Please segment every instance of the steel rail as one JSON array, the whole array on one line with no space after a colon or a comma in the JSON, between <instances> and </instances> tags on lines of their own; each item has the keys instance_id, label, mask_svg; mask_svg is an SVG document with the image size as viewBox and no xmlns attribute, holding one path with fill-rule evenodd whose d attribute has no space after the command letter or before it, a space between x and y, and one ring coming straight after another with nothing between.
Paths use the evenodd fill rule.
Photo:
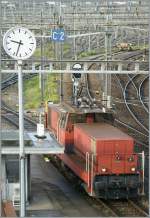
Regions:
<instances>
[{"instance_id":1,"label":"steel rail","mask_svg":"<svg viewBox=\"0 0 150 218\"><path fill-rule=\"evenodd\" d=\"M127 82L123 91L123 95L125 103L125 104L127 108L130 113L131 116L133 117L137 124L139 124L145 131L149 133L149 131L145 126L145 125L141 123L137 117L132 111L129 106L127 100L127 90L129 86L133 81L133 79L134 79L139 75L135 75L131 78L129 78L131 79Z\"/></svg>"},{"instance_id":2,"label":"steel rail","mask_svg":"<svg viewBox=\"0 0 150 218\"><path fill-rule=\"evenodd\" d=\"M149 138L149 134L147 134L147 135L141 132L128 124L120 120L116 119L115 120L115 121L128 128L134 131L135 132L136 132L141 135L147 138ZM122 95L124 91L124 90L120 80L117 75L115 75L118 82L122 91ZM138 144L139 143L145 147L145 148L149 148L149 145L144 143L140 141L135 139L135 142L136 140Z\"/></svg>"},{"instance_id":3,"label":"steel rail","mask_svg":"<svg viewBox=\"0 0 150 218\"><path fill-rule=\"evenodd\" d=\"M108 205L106 206L113 210L116 215L117 213L117 217L123 217L121 216L126 217L126 216L129 217L133 217L131 216L136 217L134 216L139 217L148 217L149 215L149 214L145 212L142 208L135 204L133 201L129 200L118 200L120 201L116 200L117 201L111 200L101 200L106 204Z\"/></svg>"},{"instance_id":4,"label":"steel rail","mask_svg":"<svg viewBox=\"0 0 150 218\"><path fill-rule=\"evenodd\" d=\"M92 102L94 98L92 97L90 92L88 80L88 74L85 74L85 85L87 93L88 96L91 102ZM102 57L101 56L100 54L99 56L95 57L92 59L89 60L95 60ZM94 63L92 64L87 68L90 69L93 67ZM115 52L114 55L117 55L121 52L119 51L117 52ZM104 106L103 104L102 106Z\"/></svg>"},{"instance_id":5,"label":"steel rail","mask_svg":"<svg viewBox=\"0 0 150 218\"><path fill-rule=\"evenodd\" d=\"M16 83L17 83L18 79L18 77L17 73L14 73L11 77L10 75L10 80L8 77L6 80L2 81L1 85L2 84L1 90L3 90ZM36 75L37 74L30 74L28 75L23 75L24 80L25 79L29 79Z\"/></svg>"},{"instance_id":6,"label":"steel rail","mask_svg":"<svg viewBox=\"0 0 150 218\"><path fill-rule=\"evenodd\" d=\"M101 199L95 199L97 202L103 206L105 210L109 211L109 212L111 215L111 217L118 217L118 214L111 208L106 204L108 203Z\"/></svg>"},{"instance_id":7,"label":"steel rail","mask_svg":"<svg viewBox=\"0 0 150 218\"><path fill-rule=\"evenodd\" d=\"M149 138L149 135L147 135L141 132L128 124L118 119L115 119L115 121L121 124L134 131L141 135L145 136L145 137ZM145 143L145 145L146 145L146 144ZM148 148L148 145L147 146Z\"/></svg>"},{"instance_id":8,"label":"steel rail","mask_svg":"<svg viewBox=\"0 0 150 218\"><path fill-rule=\"evenodd\" d=\"M130 109L131 108L127 105L129 105L127 101L126 96L127 86L133 81L131 80L137 76L139 75L135 75L131 78L130 79L126 84L124 89L123 87L120 80L117 75L115 75L117 79L117 81L118 81L121 88L124 100L126 106L128 110L136 122L141 126L142 126L143 129L143 124L141 124L141 123ZM146 131L149 132L147 128L146 127ZM145 125L144 128L145 130Z\"/></svg>"},{"instance_id":9,"label":"steel rail","mask_svg":"<svg viewBox=\"0 0 150 218\"><path fill-rule=\"evenodd\" d=\"M18 112L15 111L10 108L2 101L1 108L3 110L8 113L6 114L2 114L1 116L5 119L12 123L13 124L17 127L19 127L19 116ZM33 121L28 117L24 115L25 125L25 129L28 130L35 130L36 124L37 123Z\"/></svg>"},{"instance_id":10,"label":"steel rail","mask_svg":"<svg viewBox=\"0 0 150 218\"><path fill-rule=\"evenodd\" d=\"M145 81L148 81L146 80L150 77L148 76L146 76L142 81L139 86L139 87L138 89L134 81L132 79L133 86L135 87L137 94L138 99L139 97L140 102L142 105L145 111L149 114L149 112L148 107L146 107L143 101L141 91L142 91L143 83L144 85ZM128 75L129 78L133 78L131 77Z\"/></svg>"},{"instance_id":11,"label":"steel rail","mask_svg":"<svg viewBox=\"0 0 150 218\"><path fill-rule=\"evenodd\" d=\"M18 112L15 112L17 111L11 109L9 106L4 103L4 101L1 101L1 110L5 111L6 112L8 113L6 114L2 114L1 116L8 121L17 127L19 127L19 116ZM2 90L4 90L10 86L11 85L17 83L18 79L18 76L16 74L10 77L10 82L9 79L6 80L2 82ZM24 115L25 125L25 129L28 130L35 130L36 126L36 122L33 121L28 117ZM24 78L30 78L28 77L30 76L26 77ZM30 75L31 77L34 75Z\"/></svg>"},{"instance_id":12,"label":"steel rail","mask_svg":"<svg viewBox=\"0 0 150 218\"><path fill-rule=\"evenodd\" d=\"M150 76L146 76L140 84L138 92L139 98L141 102L141 104L142 104L145 111L149 114L149 110L145 103L144 103L142 95L142 89L144 85L144 84L147 80L149 77Z\"/></svg>"},{"instance_id":13,"label":"steel rail","mask_svg":"<svg viewBox=\"0 0 150 218\"><path fill-rule=\"evenodd\" d=\"M141 135L143 135L143 136L148 138L149 136L139 131L135 128L117 119L115 119L115 121L121 124L134 131L135 132L136 132ZM88 93L88 95L90 98L91 101L93 99L90 93L88 82L88 77L86 77L86 82L87 80L86 85L86 86ZM138 143L142 144L146 147L148 148L148 145L142 142L140 142L138 141ZM127 58L130 58L134 56L136 56L132 54L127 56L129 57ZM91 68L93 65L93 64L89 67ZM115 55L118 55L116 52ZM138 91L137 89L137 93L138 95ZM97 58L101 57L99 56L100 57L95 57ZM135 53L138 54L140 53ZM134 140L136 141L138 140L136 140ZM122 85L121 86L122 88Z\"/></svg>"},{"instance_id":14,"label":"steel rail","mask_svg":"<svg viewBox=\"0 0 150 218\"><path fill-rule=\"evenodd\" d=\"M2 115L1 115L4 119L8 121L18 128L19 126L19 117L18 113L17 115L12 112L10 113L12 114ZM33 122L25 117L24 116L25 123L24 121L24 126L26 130L31 131L35 131L36 129L36 123Z\"/></svg>"},{"instance_id":15,"label":"steel rail","mask_svg":"<svg viewBox=\"0 0 150 218\"><path fill-rule=\"evenodd\" d=\"M142 209L136 204L131 200L128 200L128 201L133 207L139 211L139 213L143 214L143 216L148 217L150 215Z\"/></svg>"},{"instance_id":16,"label":"steel rail","mask_svg":"<svg viewBox=\"0 0 150 218\"><path fill-rule=\"evenodd\" d=\"M146 76L142 81L139 86L139 88L138 88L133 80L132 79L132 83L136 90L137 94L137 99L138 97L141 104L145 111L149 114L149 110L148 109L145 105L142 98L141 92L143 85L145 82L149 77L150 76ZM128 75L129 78L133 78L131 77ZM137 76L139 76L138 74ZM129 106L129 103L128 104Z\"/></svg>"},{"instance_id":17,"label":"steel rail","mask_svg":"<svg viewBox=\"0 0 150 218\"><path fill-rule=\"evenodd\" d=\"M144 106L140 106L140 104L139 106L140 100L129 100L131 101L127 103L130 105L135 106L140 108ZM113 102L114 102L122 104L124 104L124 100L123 102L122 100L118 98L113 98L112 96Z\"/></svg>"}]
</instances>

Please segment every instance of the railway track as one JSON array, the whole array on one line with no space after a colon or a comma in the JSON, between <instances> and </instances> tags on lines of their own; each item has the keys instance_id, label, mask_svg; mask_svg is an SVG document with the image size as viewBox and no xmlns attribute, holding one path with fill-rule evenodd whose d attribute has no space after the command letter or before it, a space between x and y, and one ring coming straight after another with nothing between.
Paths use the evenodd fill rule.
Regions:
<instances>
[{"instance_id":1,"label":"railway track","mask_svg":"<svg viewBox=\"0 0 150 218\"><path fill-rule=\"evenodd\" d=\"M130 122L128 122L128 123L120 119L115 119L116 122L123 126L131 131L131 132L135 133L134 137L136 142L141 145L146 149L149 149L148 140L149 137L148 132L148 128L146 127L143 119L141 123L141 121L139 118L139 116L143 113L145 117L146 115L143 106L139 107L136 107L139 111L141 113L137 114L137 111L135 115L135 108L134 110L135 105L132 105L131 102L128 102L127 89L130 86L128 85L134 86L132 85L136 86L135 85L133 81L133 78L137 76L134 76L127 81L126 84L122 83L122 79L120 79L119 75L115 75L116 79L117 80L121 90L123 98L123 101L127 111L131 118ZM138 88L136 91L138 97L139 97L138 94ZM138 106L140 102L140 101L138 98ZM142 131L141 132L141 127L144 130ZM132 133L130 134L134 135Z\"/></svg>"},{"instance_id":2,"label":"railway track","mask_svg":"<svg viewBox=\"0 0 150 218\"><path fill-rule=\"evenodd\" d=\"M139 115L142 113L137 114L133 109L130 108L134 106L134 104L130 104L132 103L128 100L133 98L139 103L141 103L141 107L138 107L138 111L139 110L141 109L144 114L144 111L141 93L141 89L143 86L143 81L139 83L141 84L136 85L138 84L134 81L138 80L140 81L139 79L141 75L135 75L131 77L128 75L129 80L125 83L127 84L122 83L122 79L118 76L120 75L115 75L116 78L118 82L122 92L124 102L127 109L132 117L140 127L142 127L146 133L145 135L148 136L147 132L148 133L149 132L148 127L145 126L144 121L139 118ZM135 88L136 93L134 97L133 96L133 91L130 95L132 88ZM146 78L148 79L148 75ZM131 101L133 101L132 99ZM144 80L145 82L145 79Z\"/></svg>"},{"instance_id":3,"label":"railway track","mask_svg":"<svg viewBox=\"0 0 150 218\"><path fill-rule=\"evenodd\" d=\"M125 32L124 30L123 35L121 34L118 35L117 38L113 35L112 36L112 47L115 48L117 43L121 43L122 41L122 37L127 38L125 37L129 38L126 40L128 41L132 44L135 45L137 40L135 37L131 36L129 36L131 37L127 36L126 30ZM101 50L102 49L105 49L104 44L105 44L105 40L104 37L100 37L98 43L97 40L96 36L92 36L90 40L91 40L90 46L92 50L97 49L99 46ZM89 48L89 41L88 44L86 38L82 37L84 38L81 38L81 39L77 41L77 46L76 50L77 50L79 54L88 50ZM80 49L81 47L82 49L82 50Z\"/></svg>"},{"instance_id":4,"label":"railway track","mask_svg":"<svg viewBox=\"0 0 150 218\"><path fill-rule=\"evenodd\" d=\"M115 217L147 217L149 216L147 212L146 212L133 202L134 201L128 200L122 200L110 201L100 200L101 201L105 204L108 209L112 210L113 214L113 217L115 214Z\"/></svg>"},{"instance_id":5,"label":"railway track","mask_svg":"<svg viewBox=\"0 0 150 218\"><path fill-rule=\"evenodd\" d=\"M119 75L115 75L116 77L122 92L124 103L126 107L127 110L131 116L133 120L137 124L136 128L134 127L137 136L134 136L135 140L138 144L143 146L141 147L145 152L145 166L148 166L149 160L149 147L148 142L146 143L144 142L148 141L149 135L149 130L147 125L146 125L148 118L149 111L148 110L145 105L143 101L142 95L142 91L146 82L149 78L149 76L136 75L132 76L128 75L128 81L124 82L126 81L119 78ZM146 196L148 192L147 188L148 186L148 177L149 177L148 173L148 169L145 168L145 181L147 193L146 192ZM115 121L131 130L133 130L132 126L128 124L116 119ZM136 108L136 112L135 109L135 105L130 103L136 101L137 103ZM140 137L138 136L141 135L140 140L136 140ZM142 139L143 135L145 137ZM144 129L143 130L143 131L140 130ZM128 100L131 99L130 101ZM144 115L144 120L143 118Z\"/></svg>"},{"instance_id":6,"label":"railway track","mask_svg":"<svg viewBox=\"0 0 150 218\"><path fill-rule=\"evenodd\" d=\"M126 127L131 130L132 130L137 133L147 138L148 138L148 135L143 133L132 126L118 119L115 119L115 121ZM145 147L149 148L149 145L144 143L140 143L146 146Z\"/></svg>"},{"instance_id":7,"label":"railway track","mask_svg":"<svg viewBox=\"0 0 150 218\"><path fill-rule=\"evenodd\" d=\"M2 110L5 111L5 114L0 115L3 116L1 117L8 121L12 124L18 128L19 128L19 116L18 112L15 111L10 108L6 105L4 104L6 103L2 102L1 107ZM26 116L24 114L24 126L25 130L31 131L35 131L36 129L36 123Z\"/></svg>"},{"instance_id":8,"label":"railway track","mask_svg":"<svg viewBox=\"0 0 150 218\"><path fill-rule=\"evenodd\" d=\"M135 122L139 125L135 126L118 119L115 119L116 122L135 133L134 134L134 137L136 142L141 145L148 149L149 148L148 144L144 143L144 141L139 139L136 139L136 135L140 135L147 140L149 136L148 135L148 128L144 126L144 122L143 124L141 120L139 120L139 114L137 114L135 115L133 111L132 113L131 107L132 105L132 109L135 106L132 102L128 102L128 101L126 97L128 87L131 85L136 89L136 94L138 99L139 98L138 106L140 111L143 111L142 96L141 94L143 86L145 82L148 78L147 77L149 76L146 76L145 80L142 81L139 85L139 91L137 84L134 84L133 77L131 80L130 75L128 75L128 79L125 83L121 84L123 80L119 78L119 75L115 75L116 77L122 92L123 100L123 104L125 104L128 109L129 114L131 113ZM114 53L114 58L117 59L121 56L121 59L135 59L140 58L143 53L143 51L136 51L132 52L125 52L127 53L122 52L118 52ZM87 98L88 96L91 102L92 102L93 99L96 99L94 95L92 95L92 93L93 89L90 89L89 80L88 75L85 75L84 81L84 85L86 88ZM98 59L103 57L99 55L98 55L96 56L95 56L91 59ZM90 64L92 65L88 67L90 68L97 67L97 65L95 64ZM141 130L141 126L144 127L144 132L142 131ZM138 77L141 75L137 75L134 77ZM142 104L140 105L139 106L139 101ZM126 85L126 89L125 87ZM140 99L141 97L141 101ZM140 125L140 129L139 127Z\"/></svg>"},{"instance_id":9,"label":"railway track","mask_svg":"<svg viewBox=\"0 0 150 218\"><path fill-rule=\"evenodd\" d=\"M2 91L12 85L18 82L18 76L15 72L14 74L10 76L10 77L3 81L2 81L1 85L1 89ZM36 75L37 74L32 73L34 74L29 74L23 75L23 79L29 79Z\"/></svg>"},{"instance_id":10,"label":"railway track","mask_svg":"<svg viewBox=\"0 0 150 218\"><path fill-rule=\"evenodd\" d=\"M136 105L133 104L132 106L132 102L128 102L128 100L125 95L126 93L127 95L127 89L129 85L133 85L134 89L135 87L136 94L138 101L139 104L140 101L141 105L141 106L138 105L139 110L143 112L144 115L145 113L143 110L143 105L144 103L142 97L142 90L146 81L149 79L149 76L144 77L144 78L140 84L138 84L134 81L132 80L139 78L140 76L141 75L136 75L131 78L131 76L130 75L126 75L128 76L128 81L124 83L123 79L119 79L120 75L115 75L116 78L118 82L121 89L123 98L125 97L124 103L129 109L129 114L131 105L132 107ZM120 120L116 119L116 121L130 129L131 129L137 133L144 136L148 139L149 136L148 135L149 130L148 129L142 122L139 118L139 114L136 114L135 116L134 111L133 113L131 109L131 115L133 116L140 126L144 127L144 129L145 133L141 132L141 129L140 129L136 127L136 128L132 126L127 123L123 122ZM143 51L135 51L131 53L126 53L122 55L121 54L121 59L126 60L133 59L131 60L136 60L141 57L141 56L143 53ZM143 143L142 141L136 140L139 143L145 145L145 147L149 148L148 144ZM148 107L147 109L147 113L149 113L148 111ZM125 87L126 85L126 89Z\"/></svg>"},{"instance_id":11,"label":"railway track","mask_svg":"<svg viewBox=\"0 0 150 218\"><path fill-rule=\"evenodd\" d=\"M136 204L131 200L107 200L90 197L85 191L81 185L80 181L76 175L66 166L56 157L51 157L50 160L52 163L58 170L68 181L76 189L81 192L88 202L96 208L99 208L103 216L110 217L148 217L149 215L146 209L143 207Z\"/></svg>"},{"instance_id":12,"label":"railway track","mask_svg":"<svg viewBox=\"0 0 150 218\"><path fill-rule=\"evenodd\" d=\"M147 128L143 120L141 118L140 120L140 115L135 112L131 105L128 104L128 100L129 96L128 95L129 91L127 91L131 89L131 86L135 86L138 93L137 85L136 87L135 82L133 81L139 79L140 75L134 75L133 77L129 77L129 81L127 83L124 88L123 93L124 100L126 107L128 110L130 114L139 126L143 128L146 133L150 133L149 132L148 126ZM143 113L143 110L142 111Z\"/></svg>"},{"instance_id":13,"label":"railway track","mask_svg":"<svg viewBox=\"0 0 150 218\"><path fill-rule=\"evenodd\" d=\"M148 106L144 101L143 96L142 92L143 94L143 90L145 83L149 80L149 76L146 76L142 81L139 86L139 91L138 89L139 96L141 103L142 104L145 111L145 112L149 114L149 110Z\"/></svg>"},{"instance_id":14,"label":"railway track","mask_svg":"<svg viewBox=\"0 0 150 218\"><path fill-rule=\"evenodd\" d=\"M3 101L1 101L1 110L5 113L1 114L2 118L6 120L13 125L18 128L19 128L19 113L14 110L13 110ZM8 78L4 81L2 83L1 88L3 91L9 87L10 86L18 82L18 76L17 74L13 74L10 78ZM25 130L31 131L35 131L36 129L36 122L33 121L28 117L24 115L24 126ZM36 75L32 74L28 74L30 75L24 75L24 79L28 79Z\"/></svg>"},{"instance_id":15,"label":"railway track","mask_svg":"<svg viewBox=\"0 0 150 218\"><path fill-rule=\"evenodd\" d=\"M92 97L91 93L89 92L91 91L89 87L89 76L90 75L86 74L83 76L83 80L82 83L83 87L82 88L84 87L84 93L89 99L92 105L93 101L95 101L95 97ZM105 57L105 55L103 54L99 55L94 55L94 56L87 59L91 60L98 60L96 59L103 60ZM92 69L97 67L97 64L94 63L92 64L88 67L88 69ZM113 53L114 56L117 56L123 53L120 51L118 51ZM102 103L101 106L103 106ZM133 55L132 53L131 55Z\"/></svg>"}]
</instances>

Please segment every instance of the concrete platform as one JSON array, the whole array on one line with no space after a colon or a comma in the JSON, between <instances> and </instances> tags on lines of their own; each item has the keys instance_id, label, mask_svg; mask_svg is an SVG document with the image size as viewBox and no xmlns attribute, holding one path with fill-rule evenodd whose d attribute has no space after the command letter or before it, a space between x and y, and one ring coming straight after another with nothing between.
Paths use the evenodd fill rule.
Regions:
<instances>
[{"instance_id":1,"label":"concrete platform","mask_svg":"<svg viewBox=\"0 0 150 218\"><path fill-rule=\"evenodd\" d=\"M31 158L31 200L30 204L27 208L27 216L44 217L57 217L62 216L73 217L96 217L101 216L101 212L98 208L94 208L94 205L90 205L86 200L81 193L77 192L71 185L58 171L51 163L46 163L42 156L36 155L32 155Z\"/></svg>"},{"instance_id":2,"label":"concrete platform","mask_svg":"<svg viewBox=\"0 0 150 218\"><path fill-rule=\"evenodd\" d=\"M24 152L25 150L25 154L60 154L64 153L64 147L59 144L47 131L45 134L46 138L44 139L38 139L35 137L36 133L37 132L25 132L24 135L25 147ZM2 138L2 154L19 154L19 131L17 130L5 130L1 132Z\"/></svg>"}]
</instances>

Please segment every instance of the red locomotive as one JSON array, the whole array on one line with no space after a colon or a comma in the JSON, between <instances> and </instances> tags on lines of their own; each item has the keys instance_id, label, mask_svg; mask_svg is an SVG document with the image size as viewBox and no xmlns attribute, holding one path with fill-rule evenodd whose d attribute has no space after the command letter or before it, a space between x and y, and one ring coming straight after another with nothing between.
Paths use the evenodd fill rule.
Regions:
<instances>
[{"instance_id":1,"label":"red locomotive","mask_svg":"<svg viewBox=\"0 0 150 218\"><path fill-rule=\"evenodd\" d=\"M85 188L89 195L94 196L99 198L110 199L133 198L138 196L141 183L140 172L138 164L138 154L134 153L134 142L133 138L124 133L109 123L109 119L110 113L103 113L99 108L91 109L82 109L64 103L59 105L48 104L47 122L47 128L52 132L53 132L58 141L65 147L65 153L59 157L83 182Z\"/></svg>"}]
</instances>

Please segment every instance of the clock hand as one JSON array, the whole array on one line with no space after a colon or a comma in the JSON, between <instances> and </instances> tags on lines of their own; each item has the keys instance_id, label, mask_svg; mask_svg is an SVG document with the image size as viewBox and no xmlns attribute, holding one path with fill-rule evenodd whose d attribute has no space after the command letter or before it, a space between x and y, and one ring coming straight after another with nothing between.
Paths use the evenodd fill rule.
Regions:
<instances>
[{"instance_id":1,"label":"clock hand","mask_svg":"<svg viewBox=\"0 0 150 218\"><path fill-rule=\"evenodd\" d=\"M12 40L10 41L12 42L23 45L23 44L20 39L20 42Z\"/></svg>"},{"instance_id":2,"label":"clock hand","mask_svg":"<svg viewBox=\"0 0 150 218\"><path fill-rule=\"evenodd\" d=\"M19 44L16 54L17 57L21 44L22 46L23 44L21 41L21 39L19 43L17 44Z\"/></svg>"}]
</instances>

